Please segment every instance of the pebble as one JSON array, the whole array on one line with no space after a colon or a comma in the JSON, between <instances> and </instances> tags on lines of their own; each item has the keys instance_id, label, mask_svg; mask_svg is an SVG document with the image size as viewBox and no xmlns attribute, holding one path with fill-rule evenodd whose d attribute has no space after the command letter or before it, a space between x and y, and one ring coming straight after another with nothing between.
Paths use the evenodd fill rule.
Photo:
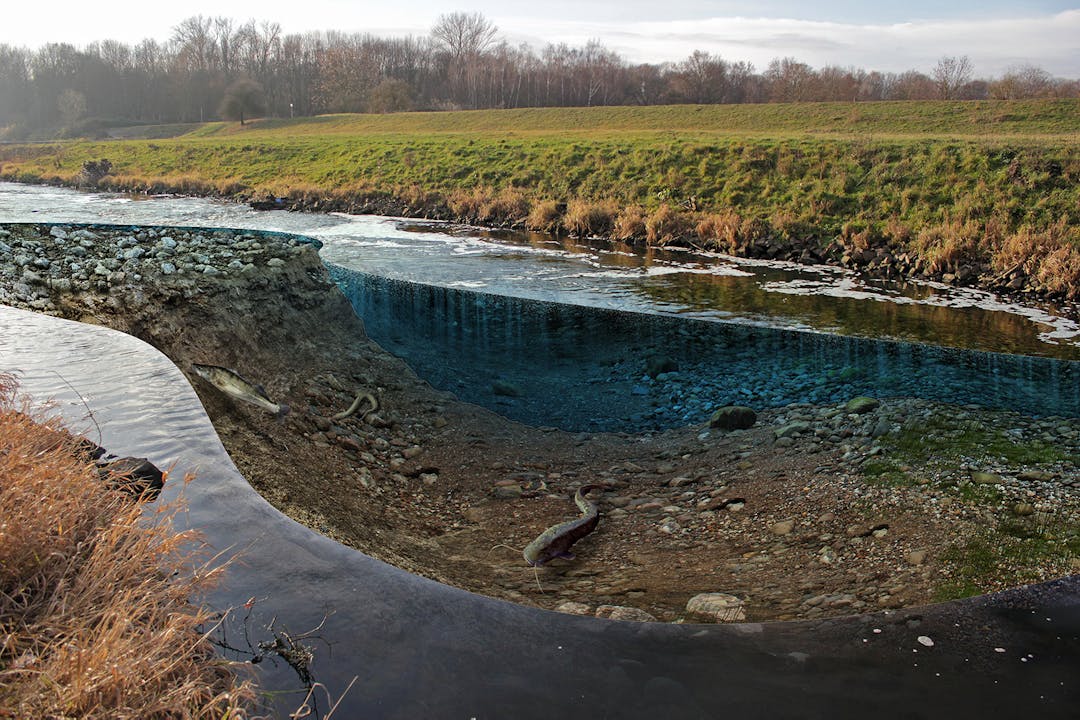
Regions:
<instances>
[{"instance_id":1,"label":"pebble","mask_svg":"<svg viewBox=\"0 0 1080 720\"><path fill-rule=\"evenodd\" d=\"M795 519L788 519L772 524L769 528L770 532L775 535L782 536L788 535L793 531L795 524Z\"/></svg>"}]
</instances>

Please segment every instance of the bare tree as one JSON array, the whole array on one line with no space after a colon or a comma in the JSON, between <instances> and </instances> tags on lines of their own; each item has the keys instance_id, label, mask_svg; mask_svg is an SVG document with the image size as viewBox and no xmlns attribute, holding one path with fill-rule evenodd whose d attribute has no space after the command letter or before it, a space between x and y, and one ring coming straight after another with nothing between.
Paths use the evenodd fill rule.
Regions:
<instances>
[{"instance_id":1,"label":"bare tree","mask_svg":"<svg viewBox=\"0 0 1080 720\"><path fill-rule=\"evenodd\" d=\"M674 88L682 100L694 103L705 104L721 102L727 90L727 63L718 56L696 49L688 58L679 64L672 78Z\"/></svg>"},{"instance_id":2,"label":"bare tree","mask_svg":"<svg viewBox=\"0 0 1080 720\"><path fill-rule=\"evenodd\" d=\"M1050 74L1040 67L1029 64L1012 67L999 79L990 83L989 90L991 97L998 99L1020 99L1025 98L1048 97L1053 95L1054 82Z\"/></svg>"},{"instance_id":3,"label":"bare tree","mask_svg":"<svg viewBox=\"0 0 1080 720\"><path fill-rule=\"evenodd\" d=\"M497 27L478 12L471 13L456 12L440 15L437 22L431 31L432 38L447 50L453 60L478 56L489 48L494 42L498 31Z\"/></svg>"},{"instance_id":4,"label":"bare tree","mask_svg":"<svg viewBox=\"0 0 1080 720\"><path fill-rule=\"evenodd\" d=\"M770 99L777 102L796 102L810 100L816 76L810 66L791 57L772 60L765 74L765 78L769 85Z\"/></svg>"},{"instance_id":5,"label":"bare tree","mask_svg":"<svg viewBox=\"0 0 1080 720\"><path fill-rule=\"evenodd\" d=\"M955 99L960 89L971 80L973 73L973 68L969 58L965 56L947 56L941 58L937 63L932 73L933 80L936 85L939 98L944 100Z\"/></svg>"}]
</instances>

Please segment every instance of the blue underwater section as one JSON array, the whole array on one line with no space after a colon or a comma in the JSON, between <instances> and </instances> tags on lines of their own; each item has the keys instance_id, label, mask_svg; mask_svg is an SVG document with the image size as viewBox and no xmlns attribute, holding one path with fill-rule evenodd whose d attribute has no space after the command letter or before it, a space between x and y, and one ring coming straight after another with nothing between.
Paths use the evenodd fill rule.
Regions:
<instances>
[{"instance_id":1,"label":"blue underwater section","mask_svg":"<svg viewBox=\"0 0 1080 720\"><path fill-rule=\"evenodd\" d=\"M910 397L1018 411L1037 416L1080 417L1080 362L967 350L889 340L879 340L525 299L391 279L328 264L329 272L363 320L371 338L407 361L430 384L518 421L576 431L642 431L662 429L704 421L717 406L741 404L760 409L804 402L819 404L842 402L855 396Z\"/></svg>"}]
</instances>

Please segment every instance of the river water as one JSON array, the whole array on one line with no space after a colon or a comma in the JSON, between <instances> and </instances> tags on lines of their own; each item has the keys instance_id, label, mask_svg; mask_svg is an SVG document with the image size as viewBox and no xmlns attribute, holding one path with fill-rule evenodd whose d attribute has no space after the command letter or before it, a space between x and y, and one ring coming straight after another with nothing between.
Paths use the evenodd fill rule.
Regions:
<instances>
[{"instance_id":1,"label":"river water","mask_svg":"<svg viewBox=\"0 0 1080 720\"><path fill-rule=\"evenodd\" d=\"M529 233L495 232L449 224L372 216L256 211L240 203L188 197L152 197L83 192L62 188L0 183L0 222L90 222L128 224L232 227L291 232L315 237L323 242L322 257L328 262L379 277L499 295L656 314L675 315L864 337L884 338L987 351L1080 360L1080 326L1049 305L1018 306L986 293L934 284L866 280L834 268L744 260L721 255L638 249L601 241L585 242Z\"/></svg>"}]
</instances>

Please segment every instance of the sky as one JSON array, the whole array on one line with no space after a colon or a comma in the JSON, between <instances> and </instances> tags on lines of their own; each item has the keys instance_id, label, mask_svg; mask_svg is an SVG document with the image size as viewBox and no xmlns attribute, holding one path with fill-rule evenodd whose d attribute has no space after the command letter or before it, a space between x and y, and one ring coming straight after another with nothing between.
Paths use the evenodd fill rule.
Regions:
<instances>
[{"instance_id":1,"label":"sky","mask_svg":"<svg viewBox=\"0 0 1080 720\"><path fill-rule=\"evenodd\" d=\"M114 39L133 44L145 38L167 41L178 22L195 15L276 21L286 33L328 29L389 36L426 35L442 13L479 11L498 26L500 36L513 44L528 43L539 50L549 43L564 42L578 47L595 38L631 62L680 61L696 49L718 54L730 61L749 61L762 71L772 58L791 57L817 68L827 65L896 72L914 69L929 73L941 56L969 56L977 77L995 77L1020 64L1034 64L1059 77L1080 78L1080 0L1034 0L1026 3L991 0L872 2L849 0L762 0L755 2L688 0L398 0L375 2L363 0L184 0L173 4L137 0L55 0L40 3L5 0L0 19L0 43L35 48L50 42L68 42L80 47L96 40Z\"/></svg>"}]
</instances>

